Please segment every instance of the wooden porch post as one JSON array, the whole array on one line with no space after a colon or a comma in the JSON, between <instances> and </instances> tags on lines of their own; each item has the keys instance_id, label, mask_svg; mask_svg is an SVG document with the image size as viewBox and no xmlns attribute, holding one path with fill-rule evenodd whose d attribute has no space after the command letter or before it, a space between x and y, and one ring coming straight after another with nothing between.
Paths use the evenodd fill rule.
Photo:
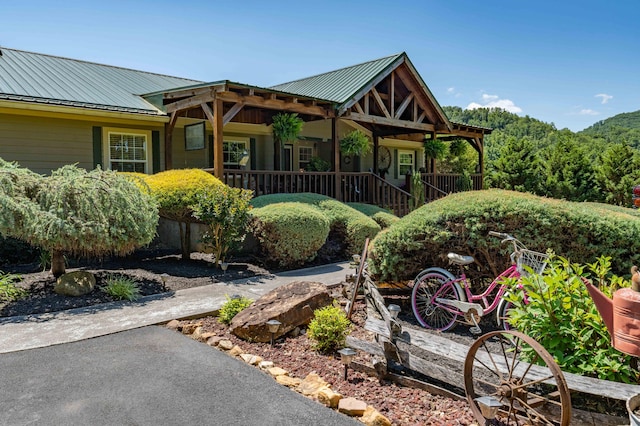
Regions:
<instances>
[{"instance_id":1,"label":"wooden porch post","mask_svg":"<svg viewBox=\"0 0 640 426\"><path fill-rule=\"evenodd\" d=\"M479 162L479 170L481 181L480 186L481 187L477 189L483 189L484 185L484 162L483 147L484 149L483 140L483 136L478 137L480 138L476 138L476 143L479 149L478 148Z\"/></svg>"},{"instance_id":2,"label":"wooden porch post","mask_svg":"<svg viewBox=\"0 0 640 426\"><path fill-rule=\"evenodd\" d=\"M223 173L224 169L223 148L223 103L221 99L216 98L213 103L213 131L214 143L213 141L214 149L214 175L222 181L224 177Z\"/></svg>"},{"instance_id":3,"label":"wooden porch post","mask_svg":"<svg viewBox=\"0 0 640 426\"><path fill-rule=\"evenodd\" d=\"M377 175L379 170L378 163L379 138L378 134L374 131L372 134L373 140L373 173Z\"/></svg>"},{"instance_id":4,"label":"wooden porch post","mask_svg":"<svg viewBox=\"0 0 640 426\"><path fill-rule=\"evenodd\" d=\"M165 170L169 170L172 169L172 138L173 130L177 121L177 112L172 112L169 123L165 123L165 145L164 149L165 159Z\"/></svg>"},{"instance_id":5,"label":"wooden porch post","mask_svg":"<svg viewBox=\"0 0 640 426\"><path fill-rule=\"evenodd\" d=\"M335 199L342 201L341 186L340 154L337 126L337 121L338 119L334 117L331 122L331 126L333 145L334 162L335 178Z\"/></svg>"}]
</instances>

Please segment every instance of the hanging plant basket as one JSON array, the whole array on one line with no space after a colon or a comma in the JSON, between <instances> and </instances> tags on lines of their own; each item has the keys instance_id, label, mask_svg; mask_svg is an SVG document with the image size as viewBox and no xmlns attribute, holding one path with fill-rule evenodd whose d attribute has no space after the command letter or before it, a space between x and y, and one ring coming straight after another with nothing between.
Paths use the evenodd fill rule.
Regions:
<instances>
[{"instance_id":1,"label":"hanging plant basket","mask_svg":"<svg viewBox=\"0 0 640 426\"><path fill-rule=\"evenodd\" d=\"M372 151L371 143L367 135L363 132L359 130L354 130L346 135L343 139L340 140L340 149L344 156L364 156Z\"/></svg>"}]
</instances>

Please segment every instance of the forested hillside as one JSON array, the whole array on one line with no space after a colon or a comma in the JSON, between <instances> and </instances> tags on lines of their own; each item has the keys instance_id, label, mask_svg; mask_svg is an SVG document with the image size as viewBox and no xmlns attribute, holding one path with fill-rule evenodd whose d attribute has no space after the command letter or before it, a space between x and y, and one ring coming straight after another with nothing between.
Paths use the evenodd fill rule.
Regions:
<instances>
[{"instance_id":1,"label":"forested hillside","mask_svg":"<svg viewBox=\"0 0 640 426\"><path fill-rule=\"evenodd\" d=\"M464 110L458 107L443 107L451 121L477 126L492 128L493 133L485 138L485 186L530 192L540 195L576 201L596 201L631 207L631 188L640 182L640 112L622 114L597 123L581 132L575 133L567 129L557 130L554 124L546 123L528 116L523 117L498 109L486 109ZM461 151L458 146L452 143L439 157L438 164L441 170L462 173L472 173L473 155L470 148Z\"/></svg>"}]
</instances>

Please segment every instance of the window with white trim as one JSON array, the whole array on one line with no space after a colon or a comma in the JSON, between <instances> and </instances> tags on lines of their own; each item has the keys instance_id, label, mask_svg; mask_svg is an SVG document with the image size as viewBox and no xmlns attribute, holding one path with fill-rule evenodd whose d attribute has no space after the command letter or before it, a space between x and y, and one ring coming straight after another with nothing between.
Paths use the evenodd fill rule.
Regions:
<instances>
[{"instance_id":1,"label":"window with white trim","mask_svg":"<svg viewBox=\"0 0 640 426\"><path fill-rule=\"evenodd\" d=\"M148 161L148 146L146 134L125 133L115 132L108 132L108 163L111 170L123 172L130 172L147 173Z\"/></svg>"},{"instance_id":2,"label":"window with white trim","mask_svg":"<svg viewBox=\"0 0 640 426\"><path fill-rule=\"evenodd\" d=\"M403 175L411 174L414 168L415 151L406 151L398 150L398 175L402 176Z\"/></svg>"},{"instance_id":3,"label":"window with white trim","mask_svg":"<svg viewBox=\"0 0 640 426\"><path fill-rule=\"evenodd\" d=\"M313 156L313 148L311 147L300 146L299 149L298 155L300 156L298 157L299 163L299 169L306 169L310 161Z\"/></svg>"},{"instance_id":4,"label":"window with white trim","mask_svg":"<svg viewBox=\"0 0 640 426\"><path fill-rule=\"evenodd\" d=\"M223 141L223 161L225 166L240 166L240 161L247 153L248 155L247 143L246 141Z\"/></svg>"}]
</instances>

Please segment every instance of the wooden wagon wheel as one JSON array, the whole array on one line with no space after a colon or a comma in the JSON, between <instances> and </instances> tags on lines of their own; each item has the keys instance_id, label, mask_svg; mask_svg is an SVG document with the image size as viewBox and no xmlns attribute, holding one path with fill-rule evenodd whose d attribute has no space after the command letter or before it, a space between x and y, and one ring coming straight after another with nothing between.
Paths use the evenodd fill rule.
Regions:
<instances>
[{"instance_id":1,"label":"wooden wagon wheel","mask_svg":"<svg viewBox=\"0 0 640 426\"><path fill-rule=\"evenodd\" d=\"M540 344L530 337L517 331L494 331L479 337L470 348L465 359L464 370L465 389L468 401L477 420L482 424L488 424L487 415L481 410L486 407L488 401L500 406L497 418L502 419L508 424L525 425L569 425L571 416L571 403L569 390L562 372L552 357ZM521 360L521 354L526 354L531 360L531 364ZM490 398L479 401L482 396Z\"/></svg>"}]
</instances>

